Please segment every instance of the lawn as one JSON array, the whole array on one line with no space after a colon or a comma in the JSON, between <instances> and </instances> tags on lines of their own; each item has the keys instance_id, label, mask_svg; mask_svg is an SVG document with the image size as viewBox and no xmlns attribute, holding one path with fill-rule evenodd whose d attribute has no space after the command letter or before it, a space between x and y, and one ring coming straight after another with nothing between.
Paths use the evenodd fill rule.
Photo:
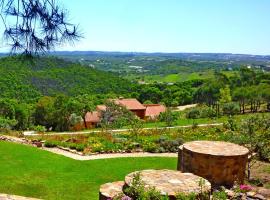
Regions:
<instances>
[{"instance_id":1,"label":"lawn","mask_svg":"<svg viewBox=\"0 0 270 200\"><path fill-rule=\"evenodd\" d=\"M137 170L146 169L159 169L163 168L172 169L176 169L177 158L131 158L111 159L87 161L78 161L74 160L31 147L27 146L4 142L0 142L0 172L0 193L16 194L17 195L33 197L44 199L88 199L93 200L98 199L98 194L99 186L104 183L113 181L122 180L126 174Z\"/></svg>"},{"instance_id":2,"label":"lawn","mask_svg":"<svg viewBox=\"0 0 270 200\"><path fill-rule=\"evenodd\" d=\"M228 116L222 116L218 118L212 118L214 119L206 118L192 119L188 119L183 116L182 116L172 125L175 126L185 126L194 124L210 124L219 123L223 123L228 121ZM247 114L242 115L244 114L235 115L234 118L237 122L241 122L240 121L251 117L256 115L260 116L264 115L265 116L270 116L270 113L262 113L264 114L258 113L257 114L251 113L245 113ZM144 124L144 127L147 128L166 127L166 123L157 121L158 122L148 122ZM128 128L127 126L126 128Z\"/></svg>"}]
</instances>

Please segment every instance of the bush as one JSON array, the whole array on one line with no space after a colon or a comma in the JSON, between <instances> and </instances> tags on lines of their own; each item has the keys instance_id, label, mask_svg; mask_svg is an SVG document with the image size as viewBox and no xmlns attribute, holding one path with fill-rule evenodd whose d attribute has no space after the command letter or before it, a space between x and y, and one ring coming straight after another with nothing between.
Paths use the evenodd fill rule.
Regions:
<instances>
[{"instance_id":1,"label":"bush","mask_svg":"<svg viewBox=\"0 0 270 200\"><path fill-rule=\"evenodd\" d=\"M223 114L228 115L234 115L240 112L240 108L238 104L231 102L229 103L225 103L222 107Z\"/></svg>"},{"instance_id":2,"label":"bush","mask_svg":"<svg viewBox=\"0 0 270 200\"><path fill-rule=\"evenodd\" d=\"M158 145L154 144L156 143L150 142L145 142L147 143L143 144L143 151L153 153L157 153L159 148Z\"/></svg>"},{"instance_id":3,"label":"bush","mask_svg":"<svg viewBox=\"0 0 270 200\"><path fill-rule=\"evenodd\" d=\"M10 119L2 118L0 115L0 129L5 129L9 130L16 126L18 122L14 119Z\"/></svg>"},{"instance_id":4,"label":"bush","mask_svg":"<svg viewBox=\"0 0 270 200\"><path fill-rule=\"evenodd\" d=\"M168 197L163 195L153 187L150 187L146 188L145 185L141 179L139 173L138 173L136 174L135 174L132 181L131 186L125 189L124 188L124 193L127 194L128 198L127 196L126 199L132 199L137 200L135 199L146 200L169 200L169 198ZM122 197L121 199L123 199Z\"/></svg>"},{"instance_id":5,"label":"bush","mask_svg":"<svg viewBox=\"0 0 270 200\"><path fill-rule=\"evenodd\" d=\"M192 193L188 195L184 193L179 193L176 195L176 199L179 200L194 200L198 199L196 198L196 194L194 193Z\"/></svg>"},{"instance_id":6,"label":"bush","mask_svg":"<svg viewBox=\"0 0 270 200\"><path fill-rule=\"evenodd\" d=\"M227 200L227 195L225 191L223 190L219 191L217 191L213 192L213 198L211 199L216 200Z\"/></svg>"},{"instance_id":7,"label":"bush","mask_svg":"<svg viewBox=\"0 0 270 200\"><path fill-rule=\"evenodd\" d=\"M178 112L174 112L170 109L167 109L165 112L161 113L159 117L159 121L167 123L166 124L166 126L172 126L177 119L179 118L179 114Z\"/></svg>"},{"instance_id":8,"label":"bush","mask_svg":"<svg viewBox=\"0 0 270 200\"><path fill-rule=\"evenodd\" d=\"M52 148L57 146L59 144L55 141L46 141L44 145L45 147Z\"/></svg>"},{"instance_id":9,"label":"bush","mask_svg":"<svg viewBox=\"0 0 270 200\"><path fill-rule=\"evenodd\" d=\"M79 144L76 146L76 150L80 152L84 151L85 145L81 144Z\"/></svg>"},{"instance_id":10,"label":"bush","mask_svg":"<svg viewBox=\"0 0 270 200\"><path fill-rule=\"evenodd\" d=\"M186 118L191 119L198 119L200 116L200 110L196 108L194 108L190 110L186 113Z\"/></svg>"},{"instance_id":11,"label":"bush","mask_svg":"<svg viewBox=\"0 0 270 200\"><path fill-rule=\"evenodd\" d=\"M159 151L159 152L163 153L161 152L178 152L178 150L179 146L183 144L183 140L182 139L170 140L163 138L161 138L157 140L156 143L160 146Z\"/></svg>"},{"instance_id":12,"label":"bush","mask_svg":"<svg viewBox=\"0 0 270 200\"><path fill-rule=\"evenodd\" d=\"M34 131L41 132L45 132L46 130L45 126L39 125L35 126L33 128Z\"/></svg>"},{"instance_id":13,"label":"bush","mask_svg":"<svg viewBox=\"0 0 270 200\"><path fill-rule=\"evenodd\" d=\"M209 107L203 107L200 112L200 117L203 118L212 118L216 117L216 112L213 108Z\"/></svg>"}]
</instances>

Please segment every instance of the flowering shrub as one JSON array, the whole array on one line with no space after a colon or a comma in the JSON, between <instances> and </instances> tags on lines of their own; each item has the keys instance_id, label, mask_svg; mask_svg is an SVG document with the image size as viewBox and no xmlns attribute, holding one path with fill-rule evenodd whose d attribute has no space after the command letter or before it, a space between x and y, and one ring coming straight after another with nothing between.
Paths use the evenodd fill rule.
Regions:
<instances>
[{"instance_id":1,"label":"flowering shrub","mask_svg":"<svg viewBox=\"0 0 270 200\"><path fill-rule=\"evenodd\" d=\"M240 188L241 192L245 193L251 191L253 188L249 185L240 185Z\"/></svg>"}]
</instances>

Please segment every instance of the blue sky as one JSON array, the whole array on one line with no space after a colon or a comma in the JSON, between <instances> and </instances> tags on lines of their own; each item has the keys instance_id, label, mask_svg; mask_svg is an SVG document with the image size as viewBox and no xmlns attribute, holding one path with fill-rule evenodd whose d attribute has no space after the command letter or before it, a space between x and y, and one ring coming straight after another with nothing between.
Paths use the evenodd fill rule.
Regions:
<instances>
[{"instance_id":1,"label":"blue sky","mask_svg":"<svg viewBox=\"0 0 270 200\"><path fill-rule=\"evenodd\" d=\"M71 21L79 24L81 30L84 34L84 39L72 46L62 46L56 50L91 50L114 51L151 52L217 52L236 53L259 54L270 54L270 0L75 0L59 0L64 7L68 9Z\"/></svg>"}]
</instances>

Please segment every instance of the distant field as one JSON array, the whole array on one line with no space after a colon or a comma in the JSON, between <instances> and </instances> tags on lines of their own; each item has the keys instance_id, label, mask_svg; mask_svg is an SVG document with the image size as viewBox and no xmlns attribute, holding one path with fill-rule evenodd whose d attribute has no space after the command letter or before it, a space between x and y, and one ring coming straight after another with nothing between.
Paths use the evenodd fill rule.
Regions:
<instances>
[{"instance_id":1,"label":"distant field","mask_svg":"<svg viewBox=\"0 0 270 200\"><path fill-rule=\"evenodd\" d=\"M132 158L110 159L87 161L78 161L54 154L32 147L4 142L0 142L0 178L1 182L0 187L0 193L14 194L23 196L34 197L44 199L62 199L66 200L71 199L84 199L97 200L100 185L107 182L123 180L126 174L137 170L148 169L176 169L176 158Z\"/></svg>"},{"instance_id":2,"label":"distant field","mask_svg":"<svg viewBox=\"0 0 270 200\"><path fill-rule=\"evenodd\" d=\"M127 76L127 78L131 80L138 79L142 79L146 82L150 83L157 82L163 82L167 83L171 82L171 83L187 81L192 80L200 80L212 78L214 77L214 72L213 70L209 70L209 71L196 72L190 73L186 72L182 72L177 74L161 75L146 75L142 76L134 75ZM234 75L237 72L227 71L223 71L224 74L229 77Z\"/></svg>"}]
</instances>

